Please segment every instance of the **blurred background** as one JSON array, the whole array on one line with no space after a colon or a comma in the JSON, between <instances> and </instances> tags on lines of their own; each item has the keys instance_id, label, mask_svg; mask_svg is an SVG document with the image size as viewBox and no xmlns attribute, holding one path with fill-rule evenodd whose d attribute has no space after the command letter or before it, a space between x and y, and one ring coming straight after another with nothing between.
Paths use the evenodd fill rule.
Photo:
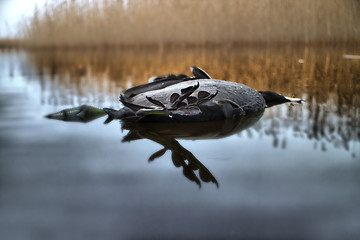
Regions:
<instances>
[{"instance_id":1,"label":"blurred background","mask_svg":"<svg viewBox=\"0 0 360 240\"><path fill-rule=\"evenodd\" d=\"M248 1L244 0L230 0L226 1L212 0L201 0L197 1L183 0L176 1L154 0L109 0L99 1L83 0L61 1L56 0L52 1L39 0L35 1L3 0L1 4L1 29L0 33L2 38L19 39L24 40L23 44L30 46L45 47L128 46L148 45L153 46L175 45L220 44L257 43L262 42L301 43L346 42L358 40L360 33L359 1L353 0L321 0L315 1L307 0L295 2L288 0L277 1L265 0Z\"/></svg>"},{"instance_id":2,"label":"blurred background","mask_svg":"<svg viewBox=\"0 0 360 240\"><path fill-rule=\"evenodd\" d=\"M255 0L251 1L239 0L107 0L37 1L0 0L0 231L3 239L259 239L357 239L360 233L360 3L356 0ZM106 116L87 123L48 120L44 115L85 104L100 108L106 107L121 108L118 95L127 88L148 82L149 77L170 74L191 74L189 67L196 65L207 71L212 78L243 83L257 90L269 90L304 99L304 104L285 104L266 109L262 117L245 128L220 137L224 129L220 129L216 137L168 138L168 142L177 141L181 150L194 155L216 178L220 186L202 181L201 188L189 180L174 160L174 153L168 150L160 159L150 160L163 146L142 131L139 139L130 138L135 132L117 120L105 125Z\"/></svg>"}]
</instances>

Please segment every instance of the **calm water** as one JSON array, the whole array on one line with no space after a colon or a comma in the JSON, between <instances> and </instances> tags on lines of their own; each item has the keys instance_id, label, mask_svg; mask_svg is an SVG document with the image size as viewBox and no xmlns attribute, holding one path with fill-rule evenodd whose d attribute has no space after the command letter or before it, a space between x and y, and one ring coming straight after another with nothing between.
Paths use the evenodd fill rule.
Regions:
<instances>
[{"instance_id":1,"label":"calm water","mask_svg":"<svg viewBox=\"0 0 360 240\"><path fill-rule=\"evenodd\" d=\"M359 49L354 47L292 48L263 48L183 50L166 50L40 51L34 52L12 51L0 51L0 230L2 239L260 239L358 239L360 229L360 60L343 58L343 54L359 54ZM122 107L117 98L120 92L128 87L147 82L148 77L169 73L190 73L188 68L193 65L201 66L214 78L241 82L259 90L270 90L307 99L302 105L283 104L267 109L259 119L240 123L223 123L213 126L200 125L164 127L159 126L128 127L115 120L105 125L106 116L87 123L57 121L44 118L46 114L83 104L99 107ZM204 176L199 177L199 171L178 165L186 157L190 159L184 163L196 164ZM215 183L203 181L209 176ZM161 151L165 145L170 149Z\"/></svg>"}]
</instances>

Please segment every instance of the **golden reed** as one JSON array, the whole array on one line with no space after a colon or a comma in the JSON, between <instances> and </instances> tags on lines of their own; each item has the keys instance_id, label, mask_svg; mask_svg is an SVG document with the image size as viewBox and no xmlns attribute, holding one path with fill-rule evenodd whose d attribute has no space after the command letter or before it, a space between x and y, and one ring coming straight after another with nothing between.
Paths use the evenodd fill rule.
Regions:
<instances>
[{"instance_id":1,"label":"golden reed","mask_svg":"<svg viewBox=\"0 0 360 240\"><path fill-rule=\"evenodd\" d=\"M81 0L65 1L58 1L35 11L33 17L21 23L20 37L25 40L23 44L28 46L51 47L140 46L197 45L215 44L230 45L241 43L261 43L265 42L296 43L355 42L360 40L360 2L356 0L303 0L299 1L287 0L196 0L109 0L92 2Z\"/></svg>"}]
</instances>

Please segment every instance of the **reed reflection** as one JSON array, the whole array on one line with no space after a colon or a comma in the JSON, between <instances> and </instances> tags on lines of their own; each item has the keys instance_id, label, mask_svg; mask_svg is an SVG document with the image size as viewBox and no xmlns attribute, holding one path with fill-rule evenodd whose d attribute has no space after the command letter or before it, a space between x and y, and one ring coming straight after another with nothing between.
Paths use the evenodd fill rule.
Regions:
<instances>
[{"instance_id":1,"label":"reed reflection","mask_svg":"<svg viewBox=\"0 0 360 240\"><path fill-rule=\"evenodd\" d=\"M323 151L334 148L343 149L350 152L354 158L358 156L358 145L360 141L359 126L358 122L359 116L357 115L345 117L342 117L329 110L329 107L315 107L312 112L308 110L309 104L305 103L302 109L296 110L293 108L284 106L268 110L262 121L257 124L256 131L259 136L271 136L273 140L273 147L286 149L287 141L293 138L300 139L304 141L312 142L314 148ZM287 115L281 115L284 111ZM295 117L293 111L297 112ZM286 133L290 132L290 136Z\"/></svg>"},{"instance_id":2,"label":"reed reflection","mask_svg":"<svg viewBox=\"0 0 360 240\"><path fill-rule=\"evenodd\" d=\"M52 82L58 81L62 85L73 88L78 90L74 94L86 95L90 93L83 89L91 86L90 92L99 90L106 94L111 93L115 90L116 94L130 86L146 83L149 76L158 76L167 73L182 73L189 74L188 66L201 66L205 69L211 69L212 77L216 79L222 79L242 83L258 90L272 90L287 95L292 94L297 95L306 94L310 103L314 100L320 103L325 103L330 97L340 114L342 105L352 105L359 102L359 96L358 92L359 84L356 80L360 73L360 61L342 58L344 52L352 52L356 49L340 47L284 47L273 46L271 47L250 47L244 48L234 47L209 49L205 48L177 49L105 49L82 51L64 51L56 50L50 51L42 50L34 51L29 54L29 62L35 66L40 76L45 75L49 76ZM108 84L106 88L97 88ZM56 87L51 91L59 91Z\"/></svg>"},{"instance_id":3,"label":"reed reflection","mask_svg":"<svg viewBox=\"0 0 360 240\"><path fill-rule=\"evenodd\" d=\"M285 132L290 131L295 138L301 138L314 142L314 147L324 150L331 147L337 147L350 150L352 143L358 143L360 139L360 125L359 121L360 101L360 84L358 80L360 75L360 60L343 59L343 54L357 52L358 46L346 46L292 47L288 46L240 47L217 48L211 49L206 48L162 49L100 49L96 51L44 51L35 51L28 54L28 59L34 66L40 76L39 80L43 90L48 92L46 101L55 105L59 104L68 105L95 104L104 107L102 100L110 98L111 104L118 104L118 94L129 87L146 83L149 76L155 76L171 73L177 74L182 73L189 74L188 66L197 65L210 70L214 79L223 79L242 83L258 90L271 90L289 96L294 95L306 100L305 105L294 108L287 105L275 107L268 110L260 124L258 132L262 135L273 136L273 146L286 148Z\"/></svg>"}]
</instances>

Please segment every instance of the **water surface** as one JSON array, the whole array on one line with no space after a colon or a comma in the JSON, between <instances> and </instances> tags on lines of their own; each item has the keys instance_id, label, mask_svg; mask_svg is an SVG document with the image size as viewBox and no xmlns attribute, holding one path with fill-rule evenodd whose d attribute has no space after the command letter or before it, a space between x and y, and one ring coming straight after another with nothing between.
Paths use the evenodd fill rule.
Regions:
<instances>
[{"instance_id":1,"label":"water surface","mask_svg":"<svg viewBox=\"0 0 360 240\"><path fill-rule=\"evenodd\" d=\"M220 49L145 50L41 51L1 51L0 56L0 228L3 239L215 239L220 238L233 239L357 239L360 234L360 146L360 60L344 59L342 54L355 54L360 51L353 46L343 47L252 47ZM83 104L99 107L121 107L118 98L119 92L131 86L145 83L149 77L169 73L190 73L189 68L192 64L202 67L214 78L240 82L259 90L271 90L305 99L305 104L283 104L267 109L261 118L243 130L224 136L211 136L173 139L183 148L191 154L212 174L219 184L201 182L201 187L184 175L182 167L175 167L169 149L164 155L149 162L149 157L164 147L160 143L146 138L126 142L129 131L117 121L104 125L106 116L87 123L55 121L44 118L46 114ZM200 172L194 171L198 179Z\"/></svg>"}]
</instances>

